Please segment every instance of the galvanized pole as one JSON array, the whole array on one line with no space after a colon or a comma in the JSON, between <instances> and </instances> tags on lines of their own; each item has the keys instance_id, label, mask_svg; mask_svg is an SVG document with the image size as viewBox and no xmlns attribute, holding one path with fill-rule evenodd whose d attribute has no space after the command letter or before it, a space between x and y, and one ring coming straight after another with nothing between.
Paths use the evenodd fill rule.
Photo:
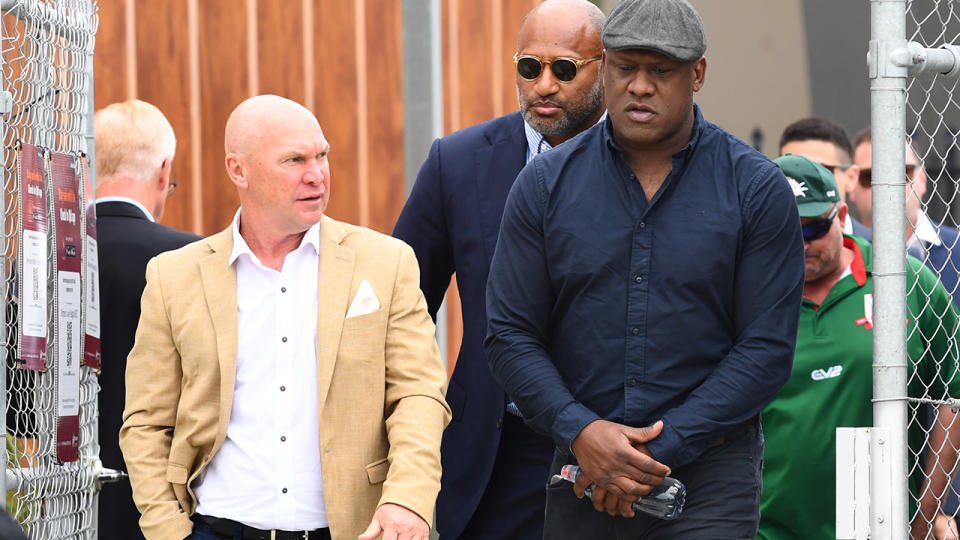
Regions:
<instances>
[{"instance_id":1,"label":"galvanized pole","mask_svg":"<svg viewBox=\"0 0 960 540\"><path fill-rule=\"evenodd\" d=\"M909 529L908 507L907 386L905 248L906 237L905 176L905 109L907 69L896 65L890 58L890 53L906 46L906 0L871 0L871 38L868 57L871 86L873 234L874 238L873 285L874 425L876 429L871 440L871 539L906 539Z\"/></svg>"},{"instance_id":2,"label":"galvanized pole","mask_svg":"<svg viewBox=\"0 0 960 540\"><path fill-rule=\"evenodd\" d=\"M405 193L409 194L415 182L420 166L427 155L433 140L441 136L443 132L442 57L441 10L440 0L403 0L402 9L404 115L404 151ZM447 343L446 324L446 309L444 303L437 314L436 323L436 335L441 352L446 360Z\"/></svg>"},{"instance_id":3,"label":"galvanized pole","mask_svg":"<svg viewBox=\"0 0 960 540\"><path fill-rule=\"evenodd\" d=\"M6 159L7 123L12 106L12 99L7 89L8 83L6 76L4 55L0 55L0 80L3 84L0 88L0 113L4 117L0 127L0 209L7 209L6 194L7 185L12 185L10 171L6 170ZM5 439L0 452L0 463L5 470L9 459L6 448L6 412L8 407L7 372L8 353L7 324L7 308L5 307L0 315L0 402L3 406L3 413L0 417L0 431ZM7 272L6 245L1 245L0 250L0 281L3 285L4 305L13 297L15 285ZM4 217L0 222L0 242L6 243L10 233L7 229L8 220ZM0 508L6 510L6 475L1 475L0 485L3 489L4 496L0 500ZM0 43L4 42L5 25L0 24ZM0 14L4 14L9 5L0 5L3 10Z\"/></svg>"}]
</instances>

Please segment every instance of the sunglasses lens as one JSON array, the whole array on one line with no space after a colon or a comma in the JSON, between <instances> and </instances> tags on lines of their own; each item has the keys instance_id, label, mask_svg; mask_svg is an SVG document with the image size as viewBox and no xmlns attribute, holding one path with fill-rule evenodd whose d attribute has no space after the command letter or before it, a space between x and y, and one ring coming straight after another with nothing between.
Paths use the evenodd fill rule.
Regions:
<instances>
[{"instance_id":1,"label":"sunglasses lens","mask_svg":"<svg viewBox=\"0 0 960 540\"><path fill-rule=\"evenodd\" d=\"M803 226L802 231L804 241L812 241L823 237L828 233L832 225L833 221L828 219L816 221Z\"/></svg>"},{"instance_id":2,"label":"sunglasses lens","mask_svg":"<svg viewBox=\"0 0 960 540\"><path fill-rule=\"evenodd\" d=\"M871 187L872 181L872 172L870 168L865 168L860 170L859 177L859 184L863 187ZM916 164L907 164L905 168L905 174L908 179L912 179L916 170Z\"/></svg>"},{"instance_id":3,"label":"sunglasses lens","mask_svg":"<svg viewBox=\"0 0 960 540\"><path fill-rule=\"evenodd\" d=\"M553 73L558 80L565 82L573 81L577 74L577 67L575 63L566 59L557 59L552 62L551 67Z\"/></svg>"},{"instance_id":4,"label":"sunglasses lens","mask_svg":"<svg viewBox=\"0 0 960 540\"><path fill-rule=\"evenodd\" d=\"M533 80L540 76L542 65L537 59L527 57L525 58L520 58L517 62L517 73L523 78L529 80Z\"/></svg>"}]
</instances>

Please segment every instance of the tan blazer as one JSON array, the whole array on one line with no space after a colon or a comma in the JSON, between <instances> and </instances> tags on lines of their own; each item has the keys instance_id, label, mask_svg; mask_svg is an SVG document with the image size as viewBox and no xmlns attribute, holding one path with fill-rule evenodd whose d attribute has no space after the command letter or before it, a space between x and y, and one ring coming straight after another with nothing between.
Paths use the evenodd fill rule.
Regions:
<instances>
[{"instance_id":1,"label":"tan blazer","mask_svg":"<svg viewBox=\"0 0 960 540\"><path fill-rule=\"evenodd\" d=\"M419 271L413 251L399 240L324 217L321 223L317 341L319 428L323 487L332 539L355 539L366 528L377 506L390 501L413 510L429 523L440 484L440 440L451 413L444 400L446 374L434 336L434 328L419 287ZM147 267L141 318L126 370L126 405L120 441L141 518L139 523L147 539L181 539L191 533L196 501L190 486L225 441L234 391L238 333L235 267L227 264L233 246L230 228L215 235L152 259ZM345 319L346 312L363 279L370 283L382 306L377 312Z\"/></svg>"}]
</instances>

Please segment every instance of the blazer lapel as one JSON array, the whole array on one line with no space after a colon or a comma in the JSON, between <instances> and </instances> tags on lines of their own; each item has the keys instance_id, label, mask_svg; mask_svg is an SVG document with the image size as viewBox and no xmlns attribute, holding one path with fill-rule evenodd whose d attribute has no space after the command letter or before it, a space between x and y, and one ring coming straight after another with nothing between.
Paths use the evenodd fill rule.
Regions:
<instances>
[{"instance_id":1,"label":"blazer lapel","mask_svg":"<svg viewBox=\"0 0 960 540\"><path fill-rule=\"evenodd\" d=\"M478 205L483 227L481 232L487 254L487 263L491 261L496 245L505 202L516 177L524 166L527 146L522 120L519 112L507 117L499 129L486 136L490 144L477 149L474 156L474 165Z\"/></svg>"},{"instance_id":2,"label":"blazer lapel","mask_svg":"<svg viewBox=\"0 0 960 540\"><path fill-rule=\"evenodd\" d=\"M319 265L317 335L317 374L319 414L321 417L335 366L344 320L347 313L356 255L353 250L340 244L347 233L338 222L324 216L321 222L321 247Z\"/></svg>"},{"instance_id":3,"label":"blazer lapel","mask_svg":"<svg viewBox=\"0 0 960 540\"><path fill-rule=\"evenodd\" d=\"M232 227L209 238L208 243L214 252L199 261L205 298L215 331L220 372L220 412L216 437L213 447L215 451L221 446L225 438L231 412L235 382L237 355L238 327L238 316L235 267L228 264L233 242L232 235Z\"/></svg>"}]
</instances>

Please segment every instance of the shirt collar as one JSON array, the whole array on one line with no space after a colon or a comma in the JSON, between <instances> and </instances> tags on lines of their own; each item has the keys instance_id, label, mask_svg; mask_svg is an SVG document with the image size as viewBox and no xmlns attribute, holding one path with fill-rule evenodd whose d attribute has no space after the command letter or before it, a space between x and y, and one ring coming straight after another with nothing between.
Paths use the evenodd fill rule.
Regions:
<instances>
[{"instance_id":1,"label":"shirt collar","mask_svg":"<svg viewBox=\"0 0 960 540\"><path fill-rule=\"evenodd\" d=\"M672 158L683 158L695 148L702 134L705 124L701 111L698 105L694 102L694 122L690 140L685 144L683 148L674 154ZM612 127L612 121L608 118L604 125L603 133L608 146L612 149L618 152L623 152L617 144L613 136Z\"/></svg>"},{"instance_id":2,"label":"shirt collar","mask_svg":"<svg viewBox=\"0 0 960 540\"><path fill-rule=\"evenodd\" d=\"M853 276L858 286L863 286L867 280L867 270L864 257L858 243L852 238L844 236L843 241L844 247L852 249L854 253L854 257L849 267L850 272Z\"/></svg>"},{"instance_id":3,"label":"shirt collar","mask_svg":"<svg viewBox=\"0 0 960 540\"><path fill-rule=\"evenodd\" d=\"M907 247L924 247L920 243L930 244L938 246L942 244L937 230L929 218L923 211L919 211L916 225L913 234L907 243Z\"/></svg>"},{"instance_id":4,"label":"shirt collar","mask_svg":"<svg viewBox=\"0 0 960 540\"><path fill-rule=\"evenodd\" d=\"M534 128L524 119L524 130L527 143L526 162L529 163L536 154L546 152L554 147L545 139L545 137ZM607 118L607 112L605 109L603 113L594 126L601 123Z\"/></svg>"},{"instance_id":5,"label":"shirt collar","mask_svg":"<svg viewBox=\"0 0 960 540\"><path fill-rule=\"evenodd\" d=\"M232 265L241 255L246 254L253 259L259 261L246 242L240 233L240 222L241 208L236 211L231 227L232 228L233 247L228 261L228 265ZM300 244L297 249L301 249L306 245L312 246L318 255L320 251L320 222L317 222L307 230Z\"/></svg>"},{"instance_id":6,"label":"shirt collar","mask_svg":"<svg viewBox=\"0 0 960 540\"><path fill-rule=\"evenodd\" d=\"M139 209L151 222L155 222L155 219L143 204L131 198L120 196L106 196L108 197L97 198L94 202L96 204L114 202L121 202L133 205Z\"/></svg>"},{"instance_id":7,"label":"shirt collar","mask_svg":"<svg viewBox=\"0 0 960 540\"><path fill-rule=\"evenodd\" d=\"M524 119L524 130L527 143L527 157L526 161L528 162L537 154L553 148L543 135L538 132Z\"/></svg>"}]
</instances>

